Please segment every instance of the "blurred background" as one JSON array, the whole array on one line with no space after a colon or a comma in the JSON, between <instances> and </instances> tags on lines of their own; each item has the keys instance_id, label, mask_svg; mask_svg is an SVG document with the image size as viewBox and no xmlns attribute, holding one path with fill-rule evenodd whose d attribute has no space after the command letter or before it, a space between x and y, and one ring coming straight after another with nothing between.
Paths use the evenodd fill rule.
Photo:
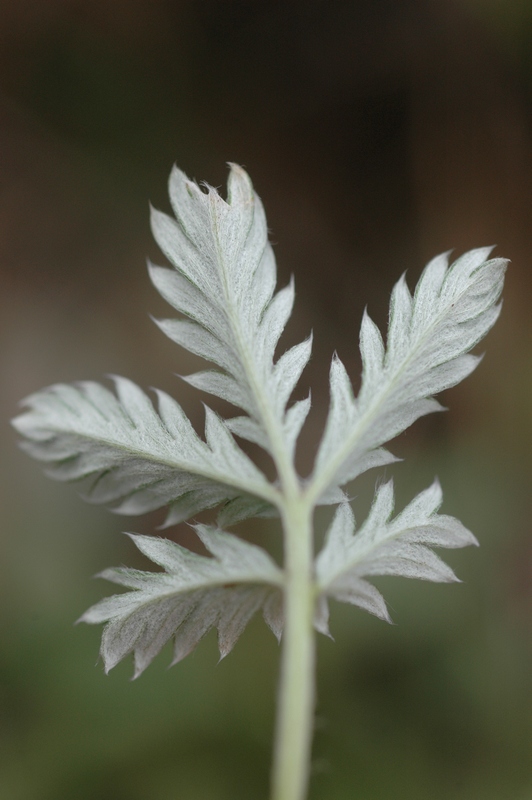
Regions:
<instances>
[{"instance_id":1,"label":"blurred background","mask_svg":"<svg viewBox=\"0 0 532 800\"><path fill-rule=\"evenodd\" d=\"M442 398L451 411L421 420L391 447L407 461L391 467L401 504L439 475L445 494L444 511L460 518L480 539L481 548L447 555L464 584L449 586L381 579L396 625L391 627L349 606L332 608L333 642L321 639L312 800L532 799L532 466L532 272L532 3L528 0L90 0L5 0L0 5L1 524L0 529L0 796L9 800L219 800L266 798L279 648L261 620L254 621L230 657L219 665L212 633L187 661L167 672L167 649L137 682L131 682L132 663L123 663L106 678L98 661L99 629L72 625L85 609L113 589L90 577L100 569L121 563L146 567L121 531L152 533L162 517L123 519L81 502L74 487L53 483L19 449L9 423L21 398L44 385L117 373L176 394L198 426L202 420L201 399L174 376L195 369L193 358L164 338L148 316L170 313L147 279L145 257L159 259L148 225L148 201L167 211L166 178L174 162L196 179L223 187L228 160L247 167L266 207L282 285L295 273L298 297L286 344L315 331L315 354L302 383L311 383L315 407L299 457L302 473L309 470L327 405L327 367L336 348L358 383L358 329L364 306L384 330L391 287L405 269L412 289L425 262L438 252L497 243L496 253L511 258L502 317L481 348L487 356L472 377ZM373 471L354 489L357 518L362 519L378 476ZM250 539L278 551L279 534L263 524L246 528ZM193 542L185 525L170 532L178 542Z\"/></svg>"}]
</instances>

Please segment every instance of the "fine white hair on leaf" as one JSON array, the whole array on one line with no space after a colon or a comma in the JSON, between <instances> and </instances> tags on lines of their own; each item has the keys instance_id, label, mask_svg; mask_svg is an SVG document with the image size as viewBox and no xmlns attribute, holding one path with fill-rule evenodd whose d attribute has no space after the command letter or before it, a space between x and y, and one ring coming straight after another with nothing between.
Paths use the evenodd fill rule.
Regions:
<instances>
[{"instance_id":1,"label":"fine white hair on leaf","mask_svg":"<svg viewBox=\"0 0 532 800\"><path fill-rule=\"evenodd\" d=\"M439 582L458 581L453 571L433 552L432 547L456 548L477 544L475 537L455 518L437 513L442 500L441 488L437 481L415 498L402 512L392 519L394 504L393 482L389 481L378 488L369 515L356 534L353 512L347 501L339 505L328 531L325 544L316 559L317 582L322 605L328 597L356 605L385 620L390 621L385 602L380 592L365 579L370 576L393 575ZM321 629L326 630L326 622L321 621ZM322 606L319 619L325 619Z\"/></svg>"},{"instance_id":2,"label":"fine white hair on leaf","mask_svg":"<svg viewBox=\"0 0 532 800\"><path fill-rule=\"evenodd\" d=\"M106 598L87 610L79 620L90 624L106 623L102 638L101 654L107 672L129 654L134 654L135 677L139 676L170 639L174 640L173 664L183 659L212 627L217 628L220 656L225 657L231 650L253 614L261 608L265 620L279 640L283 625L281 600L284 574L264 550L224 531L210 526L198 525L195 530L212 557L201 556L171 541L157 537L129 535L142 553L163 568L165 572L148 572L125 568L107 569L98 576L125 587L131 591Z\"/></svg>"},{"instance_id":3,"label":"fine white hair on leaf","mask_svg":"<svg viewBox=\"0 0 532 800\"><path fill-rule=\"evenodd\" d=\"M492 248L486 247L469 251L449 266L447 252L427 263L412 297L403 275L394 288L391 299L387 343L385 347L380 331L365 311L360 332L360 351L363 365L360 391L356 397L344 366L336 355L333 359L330 372L330 407L325 429L316 458L311 490L320 502L327 502L327 496L335 496L334 491L374 464L367 456L402 432L421 416L443 408L433 396L458 383L476 367L480 358L467 354L486 334L496 321L500 312L499 298L502 290L507 260L500 258L487 260ZM394 457L381 450L380 464Z\"/></svg>"},{"instance_id":4,"label":"fine white hair on leaf","mask_svg":"<svg viewBox=\"0 0 532 800\"><path fill-rule=\"evenodd\" d=\"M102 576L129 590L96 603L81 619L89 623L105 622L101 652L107 671L132 652L138 676L171 638L174 642L174 663L185 657L209 629L216 627L221 658L229 652L252 615L259 609L278 639L282 635L284 599L301 578L293 562L285 574L265 551L223 530L247 519L281 516L286 545L309 554L310 540L301 548L297 537L313 534L302 526L319 504L338 504L324 546L315 561L312 590L316 599L314 629L328 635L328 598L352 603L384 619L390 619L383 597L368 579L375 575L398 575L442 582L456 580L453 572L435 553L432 547L461 547L477 541L456 519L438 513L442 492L437 481L394 517L392 482L379 486L369 516L357 532L344 486L369 469L383 467L399 460L384 446L420 417L442 408L434 396L465 378L481 360L470 352L496 322L507 261L490 257L491 247L471 250L450 264L448 252L436 257L425 268L412 295L403 274L392 291L386 342L367 312L362 317L359 342L363 373L357 395L342 361L334 354L330 369L330 407L311 476L302 480L294 463L297 444L310 409L310 398L291 400L311 356L312 335L283 352L278 345L292 312L295 297L294 280L276 291L276 267L262 204L245 170L231 164L226 199L208 184L201 188L175 167L168 184L173 216L151 209L152 232L170 266L147 265L152 283L178 316L156 322L169 338L209 364L185 379L190 385L230 403L238 411L227 421L205 405L204 436L199 436L178 401L156 389L154 401L132 381L113 376L113 389L92 381L54 385L28 397L13 425L23 437L22 448L44 463L50 477L80 484L88 501L108 504L115 512L132 515L167 507L166 528L218 506L217 527L197 525L195 529L210 555L203 557L160 537L132 536L134 543L164 572L147 572L123 568L103 571ZM276 472L270 480L237 440L245 440L268 452ZM308 562L304 570L307 581L311 572Z\"/></svg>"},{"instance_id":5,"label":"fine white hair on leaf","mask_svg":"<svg viewBox=\"0 0 532 800\"><path fill-rule=\"evenodd\" d=\"M128 379L114 377L116 394L93 381L71 385L58 384L27 398L24 403L28 410L12 423L27 438L21 445L27 452L46 463L48 474L56 479L82 481L86 499L91 502L111 504L114 510L123 514L140 514L168 505L170 518L174 524L200 511L238 497L252 496L270 504L275 501L275 491L262 473L237 445L225 423L208 408L206 414L206 443L198 436L179 404L163 392L158 392L158 414L147 395Z\"/></svg>"},{"instance_id":6,"label":"fine white hair on leaf","mask_svg":"<svg viewBox=\"0 0 532 800\"><path fill-rule=\"evenodd\" d=\"M169 187L175 220L158 211L152 211L152 228L155 238L174 269L167 269L150 265L150 276L157 289L170 304L189 319L161 320L158 325L173 341L214 364L220 369L200 372L186 377L189 383L199 389L222 398L246 412L245 424L235 423L238 435L260 445L276 458L276 431L284 431L291 452L310 406L299 404L296 415L287 406L293 391L311 355L311 337L289 349L274 363L274 355L281 335L291 314L295 295L293 281L275 294L276 270L274 254L268 241L266 220L262 204L244 170L233 164L229 176L227 202L210 186L205 193L176 167L172 172Z\"/></svg>"}]
</instances>

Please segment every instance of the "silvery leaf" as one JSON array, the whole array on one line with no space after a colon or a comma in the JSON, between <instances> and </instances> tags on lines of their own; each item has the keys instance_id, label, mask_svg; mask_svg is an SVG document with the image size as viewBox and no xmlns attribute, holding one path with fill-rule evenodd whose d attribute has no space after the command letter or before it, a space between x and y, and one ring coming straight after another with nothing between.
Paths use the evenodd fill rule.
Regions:
<instances>
[{"instance_id":1,"label":"silvery leaf","mask_svg":"<svg viewBox=\"0 0 532 800\"><path fill-rule=\"evenodd\" d=\"M225 423L210 410L206 409L205 442L198 436L179 404L163 392L158 392L158 414L147 396L132 382L123 378L114 378L116 394L97 383L85 382L73 385L56 385L30 396L24 403L28 410L12 423L27 438L21 445L34 457L46 462L49 474L60 480L84 480L85 496L90 502L112 504L115 510L124 514L140 514L170 504L169 519L174 523L202 510L238 497L254 497L268 503L275 501L275 491L260 471L238 446Z\"/></svg>"},{"instance_id":2,"label":"silvery leaf","mask_svg":"<svg viewBox=\"0 0 532 800\"><path fill-rule=\"evenodd\" d=\"M360 392L356 398L342 362L335 355L330 370L330 408L325 430L317 455L311 489L312 496L320 499L333 489L348 482L361 472L361 462L373 451L402 432L421 416L442 409L434 395L458 383L475 368L480 358L467 354L486 334L496 321L500 311L497 302L501 294L507 260L500 258L487 260L492 248L482 248L466 253L449 266L447 253L436 257L425 268L412 297L403 275L392 292L386 348L379 329L365 312L360 333L360 349L363 366Z\"/></svg>"},{"instance_id":3,"label":"silvery leaf","mask_svg":"<svg viewBox=\"0 0 532 800\"><path fill-rule=\"evenodd\" d=\"M198 555L171 541L156 537L130 535L133 541L142 553L163 568L165 572L149 572L125 568L107 569L99 576L125 587L130 591L104 599L89 609L79 620L92 624L107 623L102 636L101 653L107 672L131 652L134 656L135 677L141 674L170 639L174 640L174 654L172 664L179 662L194 649L202 637L213 627L217 628L220 657L225 657L231 650L253 614L259 609L278 640L282 631L282 603L283 573L265 551L217 528L200 525L195 530L212 557Z\"/></svg>"},{"instance_id":4,"label":"silvery leaf","mask_svg":"<svg viewBox=\"0 0 532 800\"><path fill-rule=\"evenodd\" d=\"M187 379L194 386L224 399L246 412L248 427L240 425L240 433L266 449L277 459L279 447L286 446L278 434L287 431L287 448L291 452L305 416L303 406L290 415L287 403L311 354L311 338L295 346L274 361L274 355L281 335L291 314L294 298L293 282L275 294L276 274L275 258L267 237L267 227L263 207L245 170L231 164L227 201L212 187L201 188L177 168L172 171L169 188L175 219L157 211L152 212L152 230L160 247L173 266L174 270L149 265L153 283L165 299L187 319L159 321L160 328L177 343L214 364L218 369L189 375Z\"/></svg>"},{"instance_id":5,"label":"silvery leaf","mask_svg":"<svg viewBox=\"0 0 532 800\"><path fill-rule=\"evenodd\" d=\"M440 582L450 582L458 580L451 569L433 552L432 547L456 548L477 544L475 537L455 518L437 513L442 501L442 492L438 482L419 494L402 512L392 519L394 504L393 482L389 481L378 488L369 515L359 530L355 534L355 520L349 503L345 501L339 505L327 534L325 545L316 560L317 583L322 605L319 611L319 629L327 631L327 614L323 607L324 598L330 597L356 605L385 620L390 620L382 594L365 578L377 575L394 575Z\"/></svg>"}]
</instances>

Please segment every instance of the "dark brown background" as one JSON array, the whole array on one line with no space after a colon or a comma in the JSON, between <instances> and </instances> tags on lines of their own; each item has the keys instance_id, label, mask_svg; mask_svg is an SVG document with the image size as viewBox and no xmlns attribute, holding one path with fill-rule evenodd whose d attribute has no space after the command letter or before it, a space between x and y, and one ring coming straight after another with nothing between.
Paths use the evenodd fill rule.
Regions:
<instances>
[{"instance_id":1,"label":"dark brown background","mask_svg":"<svg viewBox=\"0 0 532 800\"><path fill-rule=\"evenodd\" d=\"M191 176L222 187L228 160L246 165L265 203L283 283L294 272L299 299L286 341L315 332L315 355L303 379L311 383L315 408L300 457L302 470L308 469L327 404L327 369L336 348L358 381L357 335L364 305L383 328L392 284L406 268L412 287L424 263L439 251L497 243L497 253L511 258L502 318L481 348L487 356L472 378L443 397L451 412L421 421L393 446L408 462L392 468L402 503L439 475L446 495L444 510L460 517L478 535L482 548L448 555L465 584L451 587L381 580L397 625L391 628L352 608L333 608L335 643L320 641L319 699L312 798L332 800L532 798L532 557L530 452L532 440L531 280L532 226L532 6L528 0L375 0L276 2L125 0L16 0L0 4L0 218L2 463L0 711L1 795L18 800L217 800L266 797L278 651L272 637L257 620L228 659L218 666L212 635L185 664L166 672L167 652L133 685L127 663L106 678L96 659L100 631L71 624L107 587L88 578L102 567L136 560L121 530L151 532L159 518L124 520L82 503L72 488L52 483L18 449L8 423L20 398L48 383L118 374L177 393L191 415L201 423L201 403L174 375L194 369L193 359L161 336L147 315L168 313L146 276L145 256L157 257L148 226L148 201L167 209L165 183L174 160ZM376 476L372 473L355 492L361 518ZM249 534L264 544L278 536L260 529Z\"/></svg>"}]
</instances>

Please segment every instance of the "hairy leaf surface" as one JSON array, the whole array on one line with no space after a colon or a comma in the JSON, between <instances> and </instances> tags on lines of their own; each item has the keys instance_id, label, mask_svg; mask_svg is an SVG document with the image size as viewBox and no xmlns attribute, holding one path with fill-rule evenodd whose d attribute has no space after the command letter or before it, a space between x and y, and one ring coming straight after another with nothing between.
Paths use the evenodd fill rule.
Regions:
<instances>
[{"instance_id":1,"label":"hairy leaf surface","mask_svg":"<svg viewBox=\"0 0 532 800\"><path fill-rule=\"evenodd\" d=\"M172 340L209 363L209 367L185 378L192 385L233 404L239 414L226 421L206 407L204 439L198 435L177 401L158 391L156 407L141 389L125 378L114 378L115 393L97 383L58 384L26 398L24 411L14 422L28 453L45 462L52 477L83 482L87 500L109 504L120 513L137 514L168 506L168 526L220 505L217 527L198 526L196 530L212 557L200 556L164 539L133 535L137 547L165 570L159 573L122 569L106 570L102 576L131 590L96 604L82 618L89 623L106 622L101 651L107 671L130 652L135 654L135 675L140 674L169 639L175 639L174 663L184 657L210 628L217 627L221 655L228 653L253 613L259 608L277 637L281 636L283 603L286 608L287 653L298 653L294 643L307 635L312 603L316 597L315 628L328 633L328 597L352 603L388 620L384 598L367 579L373 575L400 575L436 581L455 581L454 574L431 549L474 544L475 538L455 519L437 513L442 493L436 482L393 519L393 484L380 486L368 517L358 532L342 487L365 471L397 460L384 446L422 415L441 409L434 396L468 376L480 359L468 353L497 321L506 260L489 258L491 248L474 249L450 264L445 253L426 265L412 297L403 275L392 292L386 347L375 322L365 313L360 332L362 375L358 397L338 356L331 363L329 413L310 479L299 477L294 460L295 449L310 408L310 397L289 403L311 353L311 337L280 354L277 348L295 302L293 281L276 293L276 266L262 205L244 169L231 165L226 201L211 187L201 188L177 168L172 171L168 190L175 217L152 211L152 232L172 267L149 266L151 280L180 317L157 322ZM225 532L222 528L250 518L274 515L282 519L287 570L284 574L264 551ZM339 506L312 574L312 518L316 505L337 502ZM271 482L237 443L236 436L258 445L270 454L277 471Z\"/></svg>"},{"instance_id":2,"label":"hairy leaf surface","mask_svg":"<svg viewBox=\"0 0 532 800\"><path fill-rule=\"evenodd\" d=\"M291 455L298 435L309 409L309 403L302 401L287 412L287 404L311 353L311 338L292 347L274 363L274 355L280 337L291 314L294 298L293 282L274 295L276 280L275 258L267 237L267 226L262 204L244 170L231 164L227 202L210 186L204 191L176 167L172 172L169 186L170 196L176 219L157 211L152 212L152 230L160 247L175 269L150 266L151 280L165 299L187 319L162 320L158 324L168 336L180 345L216 365L219 369L200 372L186 378L195 387L220 397L245 411L246 415L227 422L234 432L268 450L277 461L280 450Z\"/></svg>"},{"instance_id":3,"label":"hairy leaf surface","mask_svg":"<svg viewBox=\"0 0 532 800\"><path fill-rule=\"evenodd\" d=\"M225 657L231 650L253 614L261 608L265 620L279 640L282 630L282 601L283 573L264 550L216 528L198 525L196 531L213 558L198 555L168 540L146 536L130 535L141 552L166 571L159 573L120 568L106 570L99 576L133 590L104 599L88 610L79 620L89 623L107 623L102 636L101 653L107 672L130 653L134 653L135 677L141 674L170 639L174 640L173 664L180 661L194 649L202 637L213 627L217 628L220 657Z\"/></svg>"},{"instance_id":4,"label":"hairy leaf surface","mask_svg":"<svg viewBox=\"0 0 532 800\"><path fill-rule=\"evenodd\" d=\"M183 520L200 511L238 497L252 495L268 505L275 500L275 491L260 471L238 446L223 421L210 410L206 410L205 442L198 436L179 404L163 392L158 392L158 414L147 396L133 383L123 378L114 378L117 395L97 383L87 382L71 385L55 385L26 399L25 404L29 410L14 421L15 428L27 438L22 446L33 456L46 462L51 476L61 480L89 479L85 497L92 502L114 504L118 513L138 515L169 504L168 525Z\"/></svg>"},{"instance_id":5,"label":"hairy leaf surface","mask_svg":"<svg viewBox=\"0 0 532 800\"><path fill-rule=\"evenodd\" d=\"M360 333L360 349L363 365L360 393L355 399L350 379L340 359L336 356L332 362L330 376L330 408L325 431L318 452L310 491L324 502L334 502L340 499L338 488L353 479L370 466L382 465L396 459L380 446L398 435L420 417L443 408L432 396L462 381L475 368L480 358L467 354L494 324L501 310L497 302L501 294L507 261L501 258L486 260L492 248L481 248L464 254L448 267L448 253L436 257L425 267L412 298L403 275L392 292L387 344L385 348L380 332L368 314L364 315Z\"/></svg>"},{"instance_id":6,"label":"hairy leaf surface","mask_svg":"<svg viewBox=\"0 0 532 800\"><path fill-rule=\"evenodd\" d=\"M317 627L327 633L327 612L325 598L330 597L356 605L383 619L390 621L385 602L380 592L364 578L369 576L382 575L394 575L440 582L450 582L458 580L451 569L434 553L431 547L457 548L478 543L475 538L456 518L437 513L442 501L442 492L438 482L419 494L402 512L392 519L394 504L393 482L389 481L378 488L369 516L355 535L355 520L349 503L343 502L338 508L328 532L324 547L316 559L317 584L321 599L319 606Z\"/></svg>"}]
</instances>

